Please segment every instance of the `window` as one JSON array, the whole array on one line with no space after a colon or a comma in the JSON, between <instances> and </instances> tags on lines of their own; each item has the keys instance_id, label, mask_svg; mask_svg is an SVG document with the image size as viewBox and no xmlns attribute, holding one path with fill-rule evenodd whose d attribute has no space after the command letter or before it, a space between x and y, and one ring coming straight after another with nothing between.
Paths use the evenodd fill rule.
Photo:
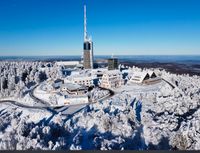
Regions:
<instances>
[{"instance_id":1,"label":"window","mask_svg":"<svg viewBox=\"0 0 200 153\"><path fill-rule=\"evenodd\" d=\"M90 50L91 48L91 43L89 42L84 42L84 50Z\"/></svg>"},{"instance_id":2,"label":"window","mask_svg":"<svg viewBox=\"0 0 200 153\"><path fill-rule=\"evenodd\" d=\"M134 81L139 81L141 80L135 79L131 79Z\"/></svg>"}]
</instances>

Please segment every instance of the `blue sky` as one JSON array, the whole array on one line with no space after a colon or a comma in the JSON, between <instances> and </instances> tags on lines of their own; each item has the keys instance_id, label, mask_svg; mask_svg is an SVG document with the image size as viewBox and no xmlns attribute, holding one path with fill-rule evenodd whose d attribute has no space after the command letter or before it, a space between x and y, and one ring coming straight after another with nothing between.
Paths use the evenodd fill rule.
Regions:
<instances>
[{"instance_id":1,"label":"blue sky","mask_svg":"<svg viewBox=\"0 0 200 153\"><path fill-rule=\"evenodd\" d=\"M91 35L94 42L94 54L99 55L151 55L157 54L161 55L178 54L200 54L200 0L84 0L0 0L0 55L80 55L82 51L83 35L83 4L87 3L88 33Z\"/></svg>"}]
</instances>

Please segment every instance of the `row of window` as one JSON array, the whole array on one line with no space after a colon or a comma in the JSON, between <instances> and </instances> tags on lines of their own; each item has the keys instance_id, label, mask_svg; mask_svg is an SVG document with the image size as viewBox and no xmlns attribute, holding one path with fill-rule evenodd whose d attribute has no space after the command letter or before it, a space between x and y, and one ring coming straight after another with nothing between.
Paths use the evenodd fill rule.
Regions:
<instances>
[{"instance_id":1,"label":"row of window","mask_svg":"<svg viewBox=\"0 0 200 153\"><path fill-rule=\"evenodd\" d=\"M73 81L76 83L80 83L91 82L91 80L85 80L87 81L84 80L82 81Z\"/></svg>"}]
</instances>

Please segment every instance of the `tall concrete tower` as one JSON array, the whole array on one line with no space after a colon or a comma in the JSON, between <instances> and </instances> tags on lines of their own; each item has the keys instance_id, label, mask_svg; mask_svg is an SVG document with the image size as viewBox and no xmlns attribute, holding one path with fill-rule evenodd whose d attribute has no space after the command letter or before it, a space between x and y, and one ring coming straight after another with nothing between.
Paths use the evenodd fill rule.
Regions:
<instances>
[{"instance_id":1,"label":"tall concrete tower","mask_svg":"<svg viewBox=\"0 0 200 153\"><path fill-rule=\"evenodd\" d=\"M86 5L84 5L84 36L83 51L83 65L85 69L93 69L93 43L91 37L88 37L87 30L87 24L86 9Z\"/></svg>"}]
</instances>

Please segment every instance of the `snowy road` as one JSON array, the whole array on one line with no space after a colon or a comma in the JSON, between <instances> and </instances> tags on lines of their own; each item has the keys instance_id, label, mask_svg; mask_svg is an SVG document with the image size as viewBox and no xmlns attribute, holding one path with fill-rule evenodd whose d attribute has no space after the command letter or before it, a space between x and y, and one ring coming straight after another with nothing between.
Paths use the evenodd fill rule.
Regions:
<instances>
[{"instance_id":1,"label":"snowy road","mask_svg":"<svg viewBox=\"0 0 200 153\"><path fill-rule=\"evenodd\" d=\"M111 89L107 89L105 90L109 90L109 95L106 95L106 96L94 101L88 103L82 104L70 105L58 107L52 106L51 107L49 103L35 96L34 93L35 90L39 85L35 86L30 92L30 97L36 101L36 102L41 103L41 104L46 106L46 108L48 108L52 109L56 112L59 113L59 111L62 115L66 116L64 115L70 115L75 114L75 113L80 111L81 110L86 106L90 104L92 104L98 102L103 101L107 99L108 99L114 95L114 91L110 90ZM100 88L103 89L105 88Z\"/></svg>"},{"instance_id":2,"label":"snowy road","mask_svg":"<svg viewBox=\"0 0 200 153\"><path fill-rule=\"evenodd\" d=\"M34 95L34 92L35 90L39 85L35 86L29 93L30 97L36 101L36 102L41 103L41 104L46 106L50 106L49 103L45 102L45 101L38 98Z\"/></svg>"},{"instance_id":3,"label":"snowy road","mask_svg":"<svg viewBox=\"0 0 200 153\"><path fill-rule=\"evenodd\" d=\"M35 109L46 110L52 113L53 114L59 114L57 113L61 112L61 114L65 116L66 115L71 115L75 113L84 108L87 104L73 105L69 106L65 106L58 108L45 107L37 106L30 106L22 104L19 102L11 100L3 100L1 101L0 102L1 103L9 103L15 105L15 106L27 109Z\"/></svg>"},{"instance_id":4,"label":"snowy road","mask_svg":"<svg viewBox=\"0 0 200 153\"><path fill-rule=\"evenodd\" d=\"M54 114L55 114L59 113L53 109L49 107L34 106L30 106L22 104L19 102L12 100L1 100L0 103L9 103L14 105L18 107L29 109L35 109L46 110Z\"/></svg>"},{"instance_id":5,"label":"snowy road","mask_svg":"<svg viewBox=\"0 0 200 153\"><path fill-rule=\"evenodd\" d=\"M109 95L106 95L106 96L92 102L85 104L80 104L65 106L63 106L59 108L54 109L58 112L61 112L62 115L70 115L70 116L80 111L88 105L93 104L95 103L104 101L110 98L114 95L114 91L113 91L109 89L106 90L109 90Z\"/></svg>"},{"instance_id":6,"label":"snowy road","mask_svg":"<svg viewBox=\"0 0 200 153\"><path fill-rule=\"evenodd\" d=\"M65 120L67 120L74 116L74 115L82 110L88 105L95 103L104 101L108 99L114 95L115 95L114 91L108 89L106 90L109 90L109 94L96 100L86 104L80 104L72 105L57 107L50 106L50 104L43 100L35 96L34 92L35 90L39 85L34 86L29 92L30 98L31 98L35 101L35 105L33 106L28 105L24 104L21 103L15 100L4 100L0 101L0 103L9 103L17 107L18 107L32 111L31 110L31 109L38 110L44 110L50 112L53 116L59 113L60 113L61 116L65 118Z\"/></svg>"}]
</instances>

